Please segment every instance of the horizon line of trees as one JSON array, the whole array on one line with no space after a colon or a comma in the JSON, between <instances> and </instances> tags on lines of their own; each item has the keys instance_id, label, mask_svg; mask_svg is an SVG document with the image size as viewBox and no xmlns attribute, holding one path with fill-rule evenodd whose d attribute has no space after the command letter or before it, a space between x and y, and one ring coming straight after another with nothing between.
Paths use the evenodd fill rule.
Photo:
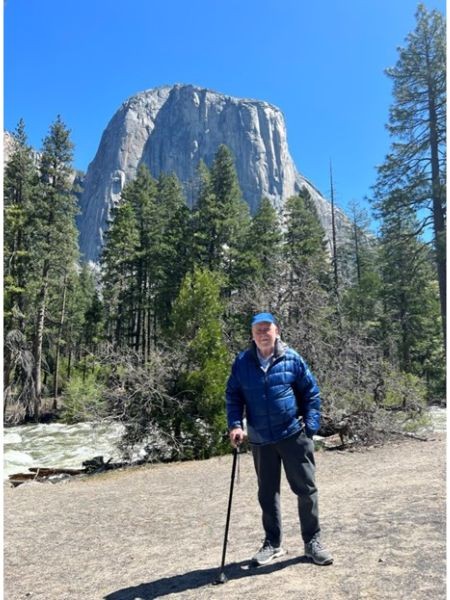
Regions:
<instances>
[{"instance_id":1,"label":"horizon line of trees","mask_svg":"<svg viewBox=\"0 0 450 600\"><path fill-rule=\"evenodd\" d=\"M15 133L15 150L5 167L4 298L4 416L13 405L22 420L40 419L43 397L62 410L66 420L110 416L125 420L124 451L143 439L149 440L149 456L202 457L225 450L224 387L233 355L249 342L249 318L254 311L269 310L279 315L284 339L302 353L320 382L326 423L364 441L376 430L393 428L397 410L417 415L424 401L442 400L445 392L445 288L442 271L445 262L445 51L443 15L418 6L417 25L390 76L394 81L394 99L389 128L395 140L375 183L373 205L381 226L376 236L367 235L369 216L355 203L352 207L347 242L333 245L331 256L312 199L306 191L288 199L280 215L265 197L252 217L240 190L232 154L226 146L220 146L210 167L201 162L198 167L197 198L192 211L187 207L180 182L174 174L161 174L156 180L143 165L134 180L126 184L119 203L112 211L100 264L96 270L80 261L75 220L77 205L71 174L73 151L70 133L59 116L50 127L37 165L27 141L24 122L20 122ZM422 235L432 221L433 244L426 243Z\"/></svg>"}]
</instances>

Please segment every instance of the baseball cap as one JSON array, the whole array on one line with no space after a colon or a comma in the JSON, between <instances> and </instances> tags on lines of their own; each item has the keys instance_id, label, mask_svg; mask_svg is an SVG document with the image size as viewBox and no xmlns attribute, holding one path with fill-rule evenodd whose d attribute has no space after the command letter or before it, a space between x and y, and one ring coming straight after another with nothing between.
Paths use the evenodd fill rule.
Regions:
<instances>
[{"instance_id":1,"label":"baseball cap","mask_svg":"<svg viewBox=\"0 0 450 600\"><path fill-rule=\"evenodd\" d=\"M270 313L266 312L262 312L257 314L253 316L251 323L251 327L252 326L258 323L264 322L273 323L277 326L277 321L275 317Z\"/></svg>"}]
</instances>

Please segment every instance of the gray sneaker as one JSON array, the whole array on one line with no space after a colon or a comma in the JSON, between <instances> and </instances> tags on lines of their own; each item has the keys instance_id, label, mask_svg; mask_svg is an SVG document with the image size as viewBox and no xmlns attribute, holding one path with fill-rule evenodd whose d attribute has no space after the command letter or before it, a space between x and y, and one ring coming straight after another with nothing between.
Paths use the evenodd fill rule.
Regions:
<instances>
[{"instance_id":1,"label":"gray sneaker","mask_svg":"<svg viewBox=\"0 0 450 600\"><path fill-rule=\"evenodd\" d=\"M305 555L311 559L315 564L322 565L329 565L333 563L333 558L326 548L321 543L319 535L316 534L309 542L305 544Z\"/></svg>"},{"instance_id":2,"label":"gray sneaker","mask_svg":"<svg viewBox=\"0 0 450 600\"><path fill-rule=\"evenodd\" d=\"M272 560L281 556L285 554L285 552L281 546L275 547L267 540L265 540L259 551L255 554L251 560L252 565L256 566L260 566L264 565L268 563Z\"/></svg>"}]
</instances>

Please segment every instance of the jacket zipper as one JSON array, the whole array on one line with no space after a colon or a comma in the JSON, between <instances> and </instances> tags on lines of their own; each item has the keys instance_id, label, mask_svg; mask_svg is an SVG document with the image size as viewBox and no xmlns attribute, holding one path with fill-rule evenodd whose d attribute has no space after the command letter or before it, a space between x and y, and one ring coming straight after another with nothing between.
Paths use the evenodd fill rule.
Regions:
<instances>
[{"instance_id":1,"label":"jacket zipper","mask_svg":"<svg viewBox=\"0 0 450 600\"><path fill-rule=\"evenodd\" d=\"M268 374L271 368L284 357L280 356L275 359L264 373L264 385L266 401L267 417L268 427L271 439L274 443L274 439L273 432L271 426L271 422L269 414L269 401L268 378ZM259 360L258 363L259 365Z\"/></svg>"},{"instance_id":2,"label":"jacket zipper","mask_svg":"<svg viewBox=\"0 0 450 600\"><path fill-rule=\"evenodd\" d=\"M270 435L270 438L273 442L273 434L271 426L271 421L269 411L269 402L268 385L268 381L267 374L270 368L270 367L264 373L264 384L265 394L266 410L268 427Z\"/></svg>"}]
</instances>

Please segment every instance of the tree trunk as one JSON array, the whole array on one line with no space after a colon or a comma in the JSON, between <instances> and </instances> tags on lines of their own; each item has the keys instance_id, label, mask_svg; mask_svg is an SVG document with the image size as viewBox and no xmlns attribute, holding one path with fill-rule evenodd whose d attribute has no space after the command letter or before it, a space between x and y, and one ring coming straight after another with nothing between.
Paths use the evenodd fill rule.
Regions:
<instances>
[{"instance_id":1,"label":"tree trunk","mask_svg":"<svg viewBox=\"0 0 450 600\"><path fill-rule=\"evenodd\" d=\"M355 253L355 260L356 264L357 280L358 288L362 287L361 286L361 262L359 248L359 239L357 223L355 216L353 226L354 224L354 231Z\"/></svg>"},{"instance_id":2,"label":"tree trunk","mask_svg":"<svg viewBox=\"0 0 450 600\"><path fill-rule=\"evenodd\" d=\"M55 360L55 364L53 386L54 391L53 398L53 410L57 410L58 382L59 371L60 353L60 348L65 317L65 309L67 289L67 274L65 274L63 284L63 295L62 302L61 315L58 329L58 333L56 345Z\"/></svg>"},{"instance_id":3,"label":"tree trunk","mask_svg":"<svg viewBox=\"0 0 450 600\"><path fill-rule=\"evenodd\" d=\"M18 294L18 306L19 310L18 321L18 327L21 332L24 332L25 328L25 302L24 295L23 290ZM23 259L21 259L18 266L17 271L17 275L18 287L22 290L26 287L26 281L25 270L23 264ZM18 248L21 250L25 250L23 239L23 232L21 229L18 234Z\"/></svg>"},{"instance_id":4,"label":"tree trunk","mask_svg":"<svg viewBox=\"0 0 450 600\"><path fill-rule=\"evenodd\" d=\"M332 257L334 276L334 290L337 302L339 303L339 283L338 270L337 247L335 215L334 190L333 182L331 161L330 164L330 174L331 196L331 212L332 234Z\"/></svg>"},{"instance_id":5,"label":"tree trunk","mask_svg":"<svg viewBox=\"0 0 450 600\"><path fill-rule=\"evenodd\" d=\"M72 346L69 346L68 356L67 371L67 378L70 379L71 375L72 357L73 349L72 351Z\"/></svg>"},{"instance_id":6,"label":"tree trunk","mask_svg":"<svg viewBox=\"0 0 450 600\"><path fill-rule=\"evenodd\" d=\"M7 350L4 354L3 371L4 375L3 384L4 400L3 409L3 413L5 416L6 409L10 395L11 373L11 351Z\"/></svg>"},{"instance_id":7,"label":"tree trunk","mask_svg":"<svg viewBox=\"0 0 450 600\"><path fill-rule=\"evenodd\" d=\"M38 298L38 304L36 328L35 337L33 346L34 354L34 371L33 376L35 384L34 397L34 418L36 422L39 422L42 388L41 369L42 363L42 346L44 330L48 285L48 275L49 267L47 263L45 263L43 271L42 283Z\"/></svg>"},{"instance_id":8,"label":"tree trunk","mask_svg":"<svg viewBox=\"0 0 450 600\"><path fill-rule=\"evenodd\" d=\"M142 334L142 349L143 363L146 363L148 359L148 348L149 344L148 331L149 309L148 290L148 277L147 272L144 277L143 286L143 311Z\"/></svg>"},{"instance_id":9,"label":"tree trunk","mask_svg":"<svg viewBox=\"0 0 450 600\"><path fill-rule=\"evenodd\" d=\"M137 293L136 306L137 310L136 321L135 349L138 354L141 352L141 344L142 322L143 303L142 298L143 290L142 292L143 284L143 262L140 258L137 268Z\"/></svg>"},{"instance_id":10,"label":"tree trunk","mask_svg":"<svg viewBox=\"0 0 450 600\"><path fill-rule=\"evenodd\" d=\"M436 261L439 289L441 314L444 344L445 349L446 337L446 244L445 233L446 229L441 185L440 180L438 131L438 123L434 89L432 83L429 81L428 90L429 122L429 135L431 156L432 198L433 210L434 241L436 256Z\"/></svg>"}]
</instances>

